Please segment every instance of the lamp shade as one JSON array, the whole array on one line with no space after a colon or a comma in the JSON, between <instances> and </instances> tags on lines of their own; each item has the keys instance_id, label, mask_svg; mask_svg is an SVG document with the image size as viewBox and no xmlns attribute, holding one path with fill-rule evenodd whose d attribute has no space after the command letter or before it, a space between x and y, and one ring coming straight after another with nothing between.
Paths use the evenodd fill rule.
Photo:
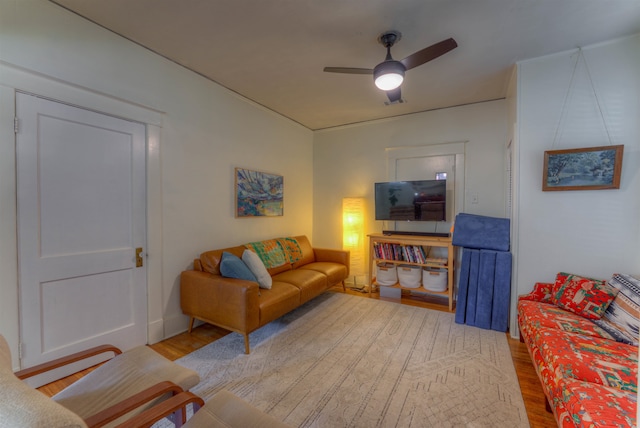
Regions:
<instances>
[{"instance_id":1,"label":"lamp shade","mask_svg":"<svg viewBox=\"0 0 640 428\"><path fill-rule=\"evenodd\" d=\"M374 69L373 76L374 74L374 83L379 89L387 91L395 89L401 85L403 81L406 68L401 62L393 60L387 60L377 65Z\"/></svg>"},{"instance_id":2,"label":"lamp shade","mask_svg":"<svg viewBox=\"0 0 640 428\"><path fill-rule=\"evenodd\" d=\"M360 276L364 275L364 264L365 260L364 247L364 198L343 198L343 203L342 207L343 215L343 250L350 250L350 259L351 263L350 270L352 276Z\"/></svg>"}]
</instances>

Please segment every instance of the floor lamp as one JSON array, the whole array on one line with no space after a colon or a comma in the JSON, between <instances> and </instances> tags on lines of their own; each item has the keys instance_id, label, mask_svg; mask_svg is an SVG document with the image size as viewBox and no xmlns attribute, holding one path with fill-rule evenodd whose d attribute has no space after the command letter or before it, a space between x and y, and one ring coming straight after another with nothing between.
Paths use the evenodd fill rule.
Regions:
<instances>
[{"instance_id":1,"label":"floor lamp","mask_svg":"<svg viewBox=\"0 0 640 428\"><path fill-rule=\"evenodd\" d=\"M365 275L364 266L365 259L364 242L364 198L350 198L343 198L342 206L343 218L343 250L350 250L350 273L353 278L353 284L354 288L358 288L357 283L357 277Z\"/></svg>"}]
</instances>

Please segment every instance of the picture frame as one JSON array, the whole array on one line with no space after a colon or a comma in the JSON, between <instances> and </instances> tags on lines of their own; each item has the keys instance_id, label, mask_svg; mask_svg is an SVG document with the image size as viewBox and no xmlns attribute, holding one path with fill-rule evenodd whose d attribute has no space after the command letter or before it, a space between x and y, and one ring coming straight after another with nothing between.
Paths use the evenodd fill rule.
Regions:
<instances>
[{"instance_id":1,"label":"picture frame","mask_svg":"<svg viewBox=\"0 0 640 428\"><path fill-rule=\"evenodd\" d=\"M283 176L241 168L235 168L235 218L283 216Z\"/></svg>"},{"instance_id":2,"label":"picture frame","mask_svg":"<svg viewBox=\"0 0 640 428\"><path fill-rule=\"evenodd\" d=\"M550 191L587 190L619 189L623 157L623 145L612 145L584 148L545 151L542 182L542 191Z\"/></svg>"}]
</instances>

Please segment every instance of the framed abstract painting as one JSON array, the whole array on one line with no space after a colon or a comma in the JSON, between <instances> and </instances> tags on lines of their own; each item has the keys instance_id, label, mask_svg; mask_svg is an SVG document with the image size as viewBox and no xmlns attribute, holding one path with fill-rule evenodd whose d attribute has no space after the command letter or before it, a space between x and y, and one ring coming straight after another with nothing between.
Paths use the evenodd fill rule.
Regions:
<instances>
[{"instance_id":1,"label":"framed abstract painting","mask_svg":"<svg viewBox=\"0 0 640 428\"><path fill-rule=\"evenodd\" d=\"M283 216L283 176L240 168L235 168L235 194L236 206L235 217L239 218L246 217L273 216Z\"/></svg>"},{"instance_id":2,"label":"framed abstract painting","mask_svg":"<svg viewBox=\"0 0 640 428\"><path fill-rule=\"evenodd\" d=\"M619 189L623 157L623 145L544 151L544 158L542 191L585 190Z\"/></svg>"}]
</instances>

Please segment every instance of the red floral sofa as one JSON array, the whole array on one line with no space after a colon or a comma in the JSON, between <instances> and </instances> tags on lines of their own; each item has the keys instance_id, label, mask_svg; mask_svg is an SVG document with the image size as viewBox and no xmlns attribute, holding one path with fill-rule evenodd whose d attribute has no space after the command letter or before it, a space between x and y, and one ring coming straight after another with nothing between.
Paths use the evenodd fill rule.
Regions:
<instances>
[{"instance_id":1,"label":"red floral sofa","mask_svg":"<svg viewBox=\"0 0 640 428\"><path fill-rule=\"evenodd\" d=\"M518 321L521 340L526 344L549 404L559 427L636 427L638 384L638 328L640 324L640 278L629 275L616 274L608 281L591 279L559 272L554 283L536 283L532 292L518 298Z\"/></svg>"}]
</instances>

